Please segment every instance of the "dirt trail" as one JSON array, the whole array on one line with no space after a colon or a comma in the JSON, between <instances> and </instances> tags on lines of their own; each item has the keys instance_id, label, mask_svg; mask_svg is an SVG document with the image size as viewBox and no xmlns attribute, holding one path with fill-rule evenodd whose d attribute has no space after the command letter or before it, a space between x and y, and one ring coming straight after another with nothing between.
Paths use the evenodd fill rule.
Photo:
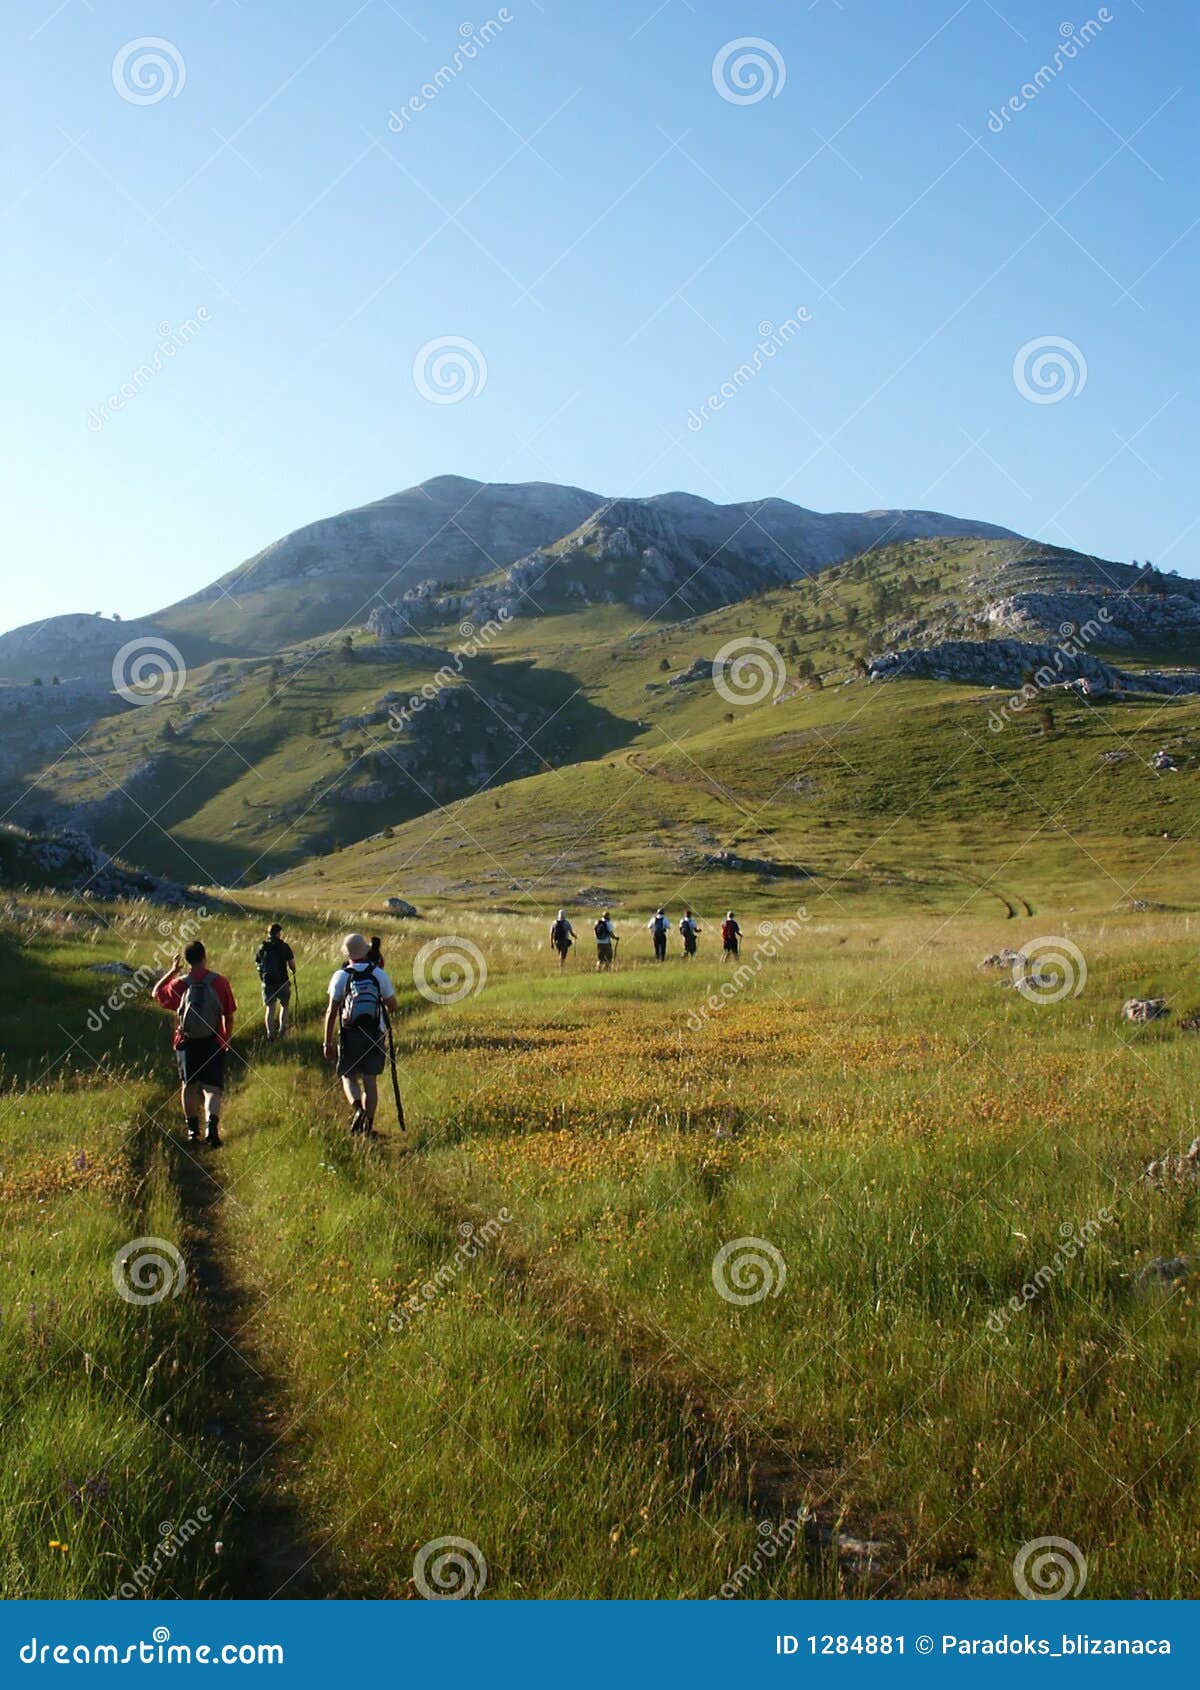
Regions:
<instances>
[{"instance_id":1,"label":"dirt trail","mask_svg":"<svg viewBox=\"0 0 1200 1690\"><path fill-rule=\"evenodd\" d=\"M613 1301L600 1288L524 1249L508 1232L495 1245L509 1276L541 1311L572 1334L615 1350L634 1387L651 1386L661 1393L673 1418L686 1429L692 1450L694 1492L715 1493L777 1529L784 1521L804 1519L795 1536L817 1575L844 1595L902 1597L920 1583L922 1594L930 1594L933 1574L936 1594L953 1594L950 1569L910 1568L903 1526L894 1518L865 1518L848 1502L847 1468L833 1455L802 1450L786 1428L769 1431L743 1424L721 1399L719 1387L690 1366L666 1333ZM489 1209L433 1173L428 1164L408 1162L405 1172L438 1213L455 1226L466 1218L485 1225Z\"/></svg>"},{"instance_id":2,"label":"dirt trail","mask_svg":"<svg viewBox=\"0 0 1200 1690\"><path fill-rule=\"evenodd\" d=\"M204 1376L211 1403L209 1431L237 1467L234 1523L226 1528L223 1558L231 1595L243 1599L302 1598L333 1594L320 1551L320 1541L289 1499L281 1442L283 1423L277 1406L283 1401L283 1388L270 1376L255 1349L250 1329L254 1302L226 1271L221 1219L226 1187L220 1155L170 1140L165 1150L168 1172L184 1218L183 1253L188 1264L190 1289L201 1301L211 1343Z\"/></svg>"}]
</instances>

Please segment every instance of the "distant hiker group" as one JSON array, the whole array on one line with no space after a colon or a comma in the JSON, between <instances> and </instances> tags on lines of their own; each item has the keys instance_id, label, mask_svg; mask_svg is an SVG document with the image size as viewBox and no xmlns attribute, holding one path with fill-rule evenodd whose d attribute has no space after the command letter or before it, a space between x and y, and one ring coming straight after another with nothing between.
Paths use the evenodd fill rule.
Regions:
<instances>
[{"instance_id":1,"label":"distant hiker group","mask_svg":"<svg viewBox=\"0 0 1200 1690\"><path fill-rule=\"evenodd\" d=\"M605 909L593 925L596 948L596 970L610 971L616 960L620 941L615 931L610 911ZM577 936L565 909L560 909L550 928L550 946L557 956L560 970L565 966ZM672 923L663 906L659 907L646 925L651 937L653 957L656 962L665 962L668 954L668 938ZM699 936L703 930L690 907L686 907L678 923L684 961L697 956ZM738 956L741 931L734 912L730 909L721 925L722 960Z\"/></svg>"}]
</instances>

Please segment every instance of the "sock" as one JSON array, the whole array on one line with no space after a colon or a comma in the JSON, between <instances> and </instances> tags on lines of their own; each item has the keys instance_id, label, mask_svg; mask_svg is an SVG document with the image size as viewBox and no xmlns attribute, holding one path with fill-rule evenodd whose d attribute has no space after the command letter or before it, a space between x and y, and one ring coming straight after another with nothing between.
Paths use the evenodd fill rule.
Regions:
<instances>
[{"instance_id":1,"label":"sock","mask_svg":"<svg viewBox=\"0 0 1200 1690\"><path fill-rule=\"evenodd\" d=\"M200 1122L198 1117L192 1116L186 1116L186 1123L189 1134L199 1134Z\"/></svg>"},{"instance_id":2,"label":"sock","mask_svg":"<svg viewBox=\"0 0 1200 1690\"><path fill-rule=\"evenodd\" d=\"M210 1134L214 1134L218 1132L219 1126L219 1117L210 1114L207 1119L207 1129Z\"/></svg>"}]
</instances>

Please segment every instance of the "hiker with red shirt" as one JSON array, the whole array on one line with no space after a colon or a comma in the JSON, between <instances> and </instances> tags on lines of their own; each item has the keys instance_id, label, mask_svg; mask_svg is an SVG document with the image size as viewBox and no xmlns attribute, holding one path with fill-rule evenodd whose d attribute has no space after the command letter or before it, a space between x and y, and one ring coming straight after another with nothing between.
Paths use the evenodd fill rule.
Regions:
<instances>
[{"instance_id":1,"label":"hiker with red shirt","mask_svg":"<svg viewBox=\"0 0 1200 1690\"><path fill-rule=\"evenodd\" d=\"M176 1015L173 1043L181 1084L181 1099L189 1144L201 1143L201 1107L205 1110L208 1147L217 1148L221 1145L219 1122L225 1063L237 1005L228 979L207 967L205 946L197 939L187 945L182 956L188 967L186 973L177 953L170 969L152 988L152 997L162 1008Z\"/></svg>"}]
</instances>

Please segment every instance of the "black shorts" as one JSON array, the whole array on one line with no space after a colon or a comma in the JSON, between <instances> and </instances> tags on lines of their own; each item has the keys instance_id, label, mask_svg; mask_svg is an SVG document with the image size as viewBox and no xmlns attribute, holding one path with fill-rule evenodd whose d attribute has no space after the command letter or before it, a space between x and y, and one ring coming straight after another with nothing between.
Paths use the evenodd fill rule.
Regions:
<instances>
[{"instance_id":1,"label":"black shorts","mask_svg":"<svg viewBox=\"0 0 1200 1690\"><path fill-rule=\"evenodd\" d=\"M612 941L602 941L597 941L597 960L602 963L611 963L613 960L613 945Z\"/></svg>"},{"instance_id":2,"label":"black shorts","mask_svg":"<svg viewBox=\"0 0 1200 1690\"><path fill-rule=\"evenodd\" d=\"M272 984L263 981L262 990L262 998L264 1005L268 1006L277 1002L286 1007L290 1004L291 990L291 983L286 981Z\"/></svg>"},{"instance_id":3,"label":"black shorts","mask_svg":"<svg viewBox=\"0 0 1200 1690\"><path fill-rule=\"evenodd\" d=\"M207 1089L218 1090L224 1086L225 1050L214 1035L206 1038L189 1040L177 1047L175 1053L180 1079L185 1084L198 1084Z\"/></svg>"},{"instance_id":4,"label":"black shorts","mask_svg":"<svg viewBox=\"0 0 1200 1690\"><path fill-rule=\"evenodd\" d=\"M370 1023L342 1027L339 1032L337 1072L340 1077L361 1075L378 1076L383 1073L385 1061L384 1033L382 1027Z\"/></svg>"}]
</instances>

